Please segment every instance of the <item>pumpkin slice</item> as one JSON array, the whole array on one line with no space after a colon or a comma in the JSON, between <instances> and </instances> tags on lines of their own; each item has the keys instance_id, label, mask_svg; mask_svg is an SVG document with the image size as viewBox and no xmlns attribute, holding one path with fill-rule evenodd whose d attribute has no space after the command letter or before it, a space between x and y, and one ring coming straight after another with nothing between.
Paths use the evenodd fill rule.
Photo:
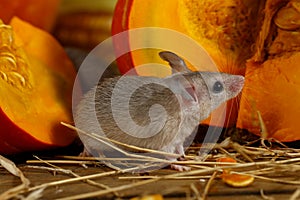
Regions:
<instances>
[{"instance_id":1,"label":"pumpkin slice","mask_svg":"<svg viewBox=\"0 0 300 200\"><path fill-rule=\"evenodd\" d=\"M225 164L218 164L218 166L226 166L231 165L228 163L236 163L238 162L234 159L229 157L220 157L222 158L218 158L216 161L216 162L221 163L227 163ZM224 170L223 168L223 173L229 173L231 169L229 168L225 168Z\"/></svg>"},{"instance_id":2,"label":"pumpkin slice","mask_svg":"<svg viewBox=\"0 0 300 200\"><path fill-rule=\"evenodd\" d=\"M52 147L65 146L71 143L75 137L75 133L59 124L62 121L72 123L71 111L72 99L72 89L76 74L71 62L65 53L63 48L58 44L54 38L47 33L17 18L13 18L9 25L0 24L1 39L0 50L0 94L1 92L0 101L0 153L7 154L16 153L26 151L46 149Z\"/></svg>"},{"instance_id":3,"label":"pumpkin slice","mask_svg":"<svg viewBox=\"0 0 300 200\"><path fill-rule=\"evenodd\" d=\"M256 48L256 52L248 63L245 78L245 85L242 96L237 126L248 130L262 137L263 139L270 138L274 138L280 141L285 142L300 140L299 124L300 112L300 70L298 64L300 60L300 33L298 28L300 25L299 21L300 17L299 3L296 1L290 1L280 0L276 1L268 0L265 6L265 16L262 24L260 36L255 44Z\"/></svg>"},{"instance_id":4,"label":"pumpkin slice","mask_svg":"<svg viewBox=\"0 0 300 200\"><path fill-rule=\"evenodd\" d=\"M164 199L162 195L158 194L153 194L155 195L147 195L140 197L136 197L129 199L132 200L163 200Z\"/></svg>"},{"instance_id":5,"label":"pumpkin slice","mask_svg":"<svg viewBox=\"0 0 300 200\"><path fill-rule=\"evenodd\" d=\"M236 174L224 173L221 176L223 182L230 186L235 187L246 187L253 183L254 181L254 177L249 175Z\"/></svg>"},{"instance_id":6,"label":"pumpkin slice","mask_svg":"<svg viewBox=\"0 0 300 200\"><path fill-rule=\"evenodd\" d=\"M247 129L253 133L260 135L262 126L258 113L259 112L266 128L268 138L274 138L280 141L286 142L291 141L300 140L299 124L300 110L300 69L298 65L300 58L300 53L296 53L288 57L280 57L268 60L261 64L257 64L250 62L247 66L247 70L245 78L245 85L241 101L241 107L239 114L237 126L241 128Z\"/></svg>"},{"instance_id":7,"label":"pumpkin slice","mask_svg":"<svg viewBox=\"0 0 300 200\"><path fill-rule=\"evenodd\" d=\"M256 18L258 11L259 3L247 0L235 0L225 1L217 0L199 1L177 0L165 0L167 1L151 0L140 1L136 0L119 0L116 6L113 22L112 33L115 34L136 28L151 27L168 28L184 34L190 37L199 43L209 54L216 62L220 71L230 73L243 74L245 69L244 61L251 56L251 45L255 40L258 31L255 20L249 20L249 17ZM127 60L124 58L118 59L119 67L121 73L125 73L131 68L150 61L160 62L160 58L155 55L160 50L152 51L145 49L132 52L128 54ZM206 66L193 66L200 70L217 70L215 68L211 69L207 69ZM128 44L130 47L129 41L134 42L129 34L128 36ZM156 37L149 39L143 39L148 43ZM149 35L144 36L149 38Z\"/></svg>"},{"instance_id":8,"label":"pumpkin slice","mask_svg":"<svg viewBox=\"0 0 300 200\"><path fill-rule=\"evenodd\" d=\"M248 0L233 0L227 1L217 0L200 1L178 0L167 0L163 1L155 0L147 0L143 1L133 0L119 0L116 6L113 20L112 33L115 34L125 31L137 28L152 27L166 28L180 32L198 42L209 54L217 65L218 69L207 66L188 66L192 69L211 71L217 71L243 75L245 71L245 63L246 59L251 57L251 45L255 40L258 31L256 27L256 19L260 4L259 1L255 2ZM119 69L122 73L126 73L134 67L147 63L164 63L157 55L160 50L156 49L140 49L128 53L117 59ZM221 116L211 120L210 118L204 122L207 124L221 126L231 126L235 124L237 116L238 106L238 99L234 99L223 105L211 115L213 116ZM127 40L123 44L130 48L137 39L137 36L131 36L129 32ZM152 37L148 35L141 35L138 41L145 41L145 44L155 41L156 37ZM160 70L155 68L157 76L163 76L170 75L162 72L167 70ZM142 75L149 75L148 72L135 68L137 74ZM116 49L120 48L120 43L116 43ZM171 39L166 36L165 39Z\"/></svg>"},{"instance_id":9,"label":"pumpkin slice","mask_svg":"<svg viewBox=\"0 0 300 200\"><path fill-rule=\"evenodd\" d=\"M248 186L254 182L254 177L249 175L237 174L231 173L231 169L229 168L225 168L222 173L220 177L221 177L223 182L230 186L235 187L244 187ZM237 161L235 159L227 157L222 157L224 158L219 158L215 161L222 163L227 163L227 165L230 163L237 163ZM218 164L218 166L226 166L226 164Z\"/></svg>"}]
</instances>

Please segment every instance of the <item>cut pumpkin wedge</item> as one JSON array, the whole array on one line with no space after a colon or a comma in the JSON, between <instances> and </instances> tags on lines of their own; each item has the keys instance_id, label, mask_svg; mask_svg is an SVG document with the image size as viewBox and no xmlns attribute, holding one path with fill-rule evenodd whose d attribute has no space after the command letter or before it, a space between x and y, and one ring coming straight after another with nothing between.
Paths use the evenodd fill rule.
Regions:
<instances>
[{"instance_id":1,"label":"cut pumpkin wedge","mask_svg":"<svg viewBox=\"0 0 300 200\"><path fill-rule=\"evenodd\" d=\"M76 74L73 65L62 48L54 38L47 33L17 18L13 18L9 25L0 24L1 39L0 50L0 124L0 153L7 154L19 153L20 152L45 149L53 147L65 146L71 143L74 139L76 134L60 124L61 121L72 123L71 111L72 99L72 89Z\"/></svg>"},{"instance_id":2,"label":"cut pumpkin wedge","mask_svg":"<svg viewBox=\"0 0 300 200\"><path fill-rule=\"evenodd\" d=\"M241 107L238 118L237 125L240 128L246 129L260 136L263 130L265 134L264 138L274 138L280 141L285 142L300 140L300 133L298 128L299 124L300 109L300 105L299 101L300 97L300 70L298 65L300 58L300 53L296 53L288 57L280 57L268 60L261 64L257 63L249 62L247 66L247 71L245 77L245 85L242 97L241 98Z\"/></svg>"}]
</instances>

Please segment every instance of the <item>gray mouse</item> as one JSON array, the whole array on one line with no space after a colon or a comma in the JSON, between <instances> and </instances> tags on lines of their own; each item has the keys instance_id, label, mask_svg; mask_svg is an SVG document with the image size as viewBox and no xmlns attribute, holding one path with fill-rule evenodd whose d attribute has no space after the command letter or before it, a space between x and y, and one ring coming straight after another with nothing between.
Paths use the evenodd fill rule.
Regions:
<instances>
[{"instance_id":1,"label":"gray mouse","mask_svg":"<svg viewBox=\"0 0 300 200\"><path fill-rule=\"evenodd\" d=\"M217 108L220 104L238 95L242 89L244 82L244 76L213 72L193 72L188 69L183 59L174 53L167 51L163 51L158 54L162 59L168 62L172 69L172 75L164 78L135 76L121 76L105 79L90 91L85 94L76 109L74 117L76 127L88 133L94 133L126 144L144 148L158 150L169 153L174 153L184 156L184 151L191 143L186 143L187 138L194 134L199 122L207 118L213 110ZM90 137L83 134L79 131L79 135L85 147L84 153L95 156L103 155L103 152L114 152L112 148ZM174 165L173 168L180 171L188 169ZM118 147L130 152L135 151L118 146ZM108 157L112 155L110 153L105 155Z\"/></svg>"}]
</instances>

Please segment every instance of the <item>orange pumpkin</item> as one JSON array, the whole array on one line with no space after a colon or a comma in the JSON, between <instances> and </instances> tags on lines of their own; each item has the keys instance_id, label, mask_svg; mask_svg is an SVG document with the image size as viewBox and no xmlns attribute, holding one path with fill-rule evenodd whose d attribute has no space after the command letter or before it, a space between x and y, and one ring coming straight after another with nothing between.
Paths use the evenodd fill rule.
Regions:
<instances>
[{"instance_id":1,"label":"orange pumpkin","mask_svg":"<svg viewBox=\"0 0 300 200\"><path fill-rule=\"evenodd\" d=\"M237 125L238 127L247 129L260 136L263 131L262 138L274 138L283 142L300 140L299 124L300 112L300 70L298 64L300 60L300 55L299 51L300 43L300 31L299 33L300 21L299 2L294 0L288 1L284 0L272 1L266 1L264 18L259 36L255 45L256 49L255 54L247 64L247 68L245 76L246 80L241 102Z\"/></svg>"},{"instance_id":2,"label":"orange pumpkin","mask_svg":"<svg viewBox=\"0 0 300 200\"><path fill-rule=\"evenodd\" d=\"M112 29L112 33L115 34L128 30L145 27L156 27L172 29L181 33L193 39L207 51L217 65L217 69L205 66L188 66L194 69L210 71L218 71L235 74L244 74L245 68L245 60L251 56L251 45L254 41L257 33L256 19L260 3L247 0L231 0L227 1L217 0L198 1L178 0L167 0L163 1L155 0L147 0L143 1L133 0L119 0L115 10ZM157 55L159 49L143 49L130 52L116 59L121 73L125 73L135 67L147 63L158 63L165 64ZM227 105L223 104L220 108L213 113L214 121L206 120L205 123L221 126L233 126L236 121L238 109L238 102L236 98L227 103ZM130 48L135 39L129 32L126 45ZM155 38L148 39L150 35L145 35L144 38L145 43L151 43ZM149 75L145 71L135 68L138 75ZM161 71L157 70L156 76L163 76L167 75ZM116 44L117 49L121 44ZM224 112L224 105L225 107L226 115ZM142 41L143 37L138 40ZM225 121L221 118L225 118Z\"/></svg>"},{"instance_id":3,"label":"orange pumpkin","mask_svg":"<svg viewBox=\"0 0 300 200\"><path fill-rule=\"evenodd\" d=\"M45 30L50 31L54 24L60 3L60 0L41 0L43 1L37 0L0 0L0 18L4 23L8 24L13 17L17 16L22 19L29 22L34 25Z\"/></svg>"},{"instance_id":4,"label":"orange pumpkin","mask_svg":"<svg viewBox=\"0 0 300 200\"><path fill-rule=\"evenodd\" d=\"M2 24L0 25L1 39L0 64L0 91L1 95L0 100L0 153L9 154L33 150L39 150L52 147L65 146L71 143L74 139L76 134L68 129L59 124L62 121L72 123L71 113L72 89L76 74L72 64L63 49L51 35L17 18L13 18L9 26Z\"/></svg>"},{"instance_id":5,"label":"orange pumpkin","mask_svg":"<svg viewBox=\"0 0 300 200\"><path fill-rule=\"evenodd\" d=\"M289 57L281 57L268 60L261 64L256 64L252 62L248 63L245 78L245 85L242 96L237 126L241 128L247 129L251 132L260 135L262 127L265 125L267 133L266 137L271 138L275 138L281 141L289 141L300 140L300 134L298 129L300 113L300 70L298 65L300 58L300 52ZM263 121L258 118L260 114Z\"/></svg>"}]
</instances>

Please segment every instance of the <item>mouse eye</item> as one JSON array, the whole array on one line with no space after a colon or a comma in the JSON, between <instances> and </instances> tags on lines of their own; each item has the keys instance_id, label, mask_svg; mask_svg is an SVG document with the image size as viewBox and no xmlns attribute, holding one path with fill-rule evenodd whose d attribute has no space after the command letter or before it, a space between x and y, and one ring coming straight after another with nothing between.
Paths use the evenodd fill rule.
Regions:
<instances>
[{"instance_id":1,"label":"mouse eye","mask_svg":"<svg viewBox=\"0 0 300 200\"><path fill-rule=\"evenodd\" d=\"M220 81L216 81L213 86L213 92L215 93L219 93L223 91L224 89L223 85Z\"/></svg>"}]
</instances>

